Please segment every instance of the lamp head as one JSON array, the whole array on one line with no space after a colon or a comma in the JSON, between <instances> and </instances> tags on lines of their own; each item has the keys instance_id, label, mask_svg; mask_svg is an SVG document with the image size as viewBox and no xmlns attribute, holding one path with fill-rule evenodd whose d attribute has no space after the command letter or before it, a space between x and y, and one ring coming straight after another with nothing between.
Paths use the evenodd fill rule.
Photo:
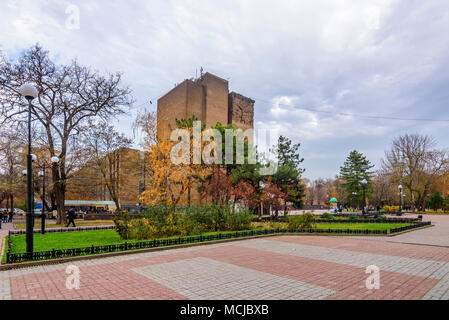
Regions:
<instances>
[{"instance_id":1,"label":"lamp head","mask_svg":"<svg viewBox=\"0 0 449 320\"><path fill-rule=\"evenodd\" d=\"M54 163L58 163L59 162L59 158L57 156L53 156L52 158L51 156L51 162Z\"/></svg>"},{"instance_id":2,"label":"lamp head","mask_svg":"<svg viewBox=\"0 0 449 320\"><path fill-rule=\"evenodd\" d=\"M364 179L360 182L364 185L368 184L367 183L367 180L365 179Z\"/></svg>"},{"instance_id":3,"label":"lamp head","mask_svg":"<svg viewBox=\"0 0 449 320\"><path fill-rule=\"evenodd\" d=\"M18 90L20 94L30 101L37 97L38 95L38 91L34 85L30 83L25 83Z\"/></svg>"},{"instance_id":4,"label":"lamp head","mask_svg":"<svg viewBox=\"0 0 449 320\"><path fill-rule=\"evenodd\" d=\"M22 173L25 177L27 174L27 170L23 170Z\"/></svg>"},{"instance_id":5,"label":"lamp head","mask_svg":"<svg viewBox=\"0 0 449 320\"><path fill-rule=\"evenodd\" d=\"M402 191L403 187L404 186L400 185L398 187L399 191Z\"/></svg>"},{"instance_id":6,"label":"lamp head","mask_svg":"<svg viewBox=\"0 0 449 320\"><path fill-rule=\"evenodd\" d=\"M39 171L38 174L39 176L43 176L44 175L44 171Z\"/></svg>"},{"instance_id":7,"label":"lamp head","mask_svg":"<svg viewBox=\"0 0 449 320\"><path fill-rule=\"evenodd\" d=\"M31 154L32 160L34 163L37 159L37 156L35 154Z\"/></svg>"}]
</instances>

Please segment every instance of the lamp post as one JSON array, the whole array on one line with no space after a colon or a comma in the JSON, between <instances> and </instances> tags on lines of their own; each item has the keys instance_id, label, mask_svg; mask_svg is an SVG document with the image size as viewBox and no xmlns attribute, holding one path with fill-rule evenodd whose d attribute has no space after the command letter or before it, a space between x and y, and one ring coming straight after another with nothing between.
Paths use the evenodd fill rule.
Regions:
<instances>
[{"instance_id":1,"label":"lamp post","mask_svg":"<svg viewBox=\"0 0 449 320\"><path fill-rule=\"evenodd\" d=\"M353 203L352 204L353 206L355 202L356 202L358 201L354 201L356 200L357 192L352 192L352 194L354 199Z\"/></svg>"},{"instance_id":2,"label":"lamp post","mask_svg":"<svg viewBox=\"0 0 449 320\"><path fill-rule=\"evenodd\" d=\"M403 196L402 197L403 186L401 185L398 186L399 191L400 201L399 212L402 213L402 210Z\"/></svg>"},{"instance_id":3,"label":"lamp post","mask_svg":"<svg viewBox=\"0 0 449 320\"><path fill-rule=\"evenodd\" d=\"M33 232L34 212L33 201L32 178L32 163L33 157L31 151L31 116L32 100L38 96L38 92L36 88L31 84L23 84L19 89L19 93L27 99L28 103L28 144L27 167L27 203L26 226L26 248L27 254L32 255L33 251Z\"/></svg>"},{"instance_id":4,"label":"lamp post","mask_svg":"<svg viewBox=\"0 0 449 320\"><path fill-rule=\"evenodd\" d=\"M46 169L45 162L42 166L42 171L40 171L39 170L38 175L43 178L42 199L42 203L41 222L41 234L45 234L45 171Z\"/></svg>"},{"instance_id":5,"label":"lamp post","mask_svg":"<svg viewBox=\"0 0 449 320\"><path fill-rule=\"evenodd\" d=\"M363 191L363 203L362 214L365 214L366 198L366 186L368 182L366 179L364 179L360 182L362 183Z\"/></svg>"}]
</instances>

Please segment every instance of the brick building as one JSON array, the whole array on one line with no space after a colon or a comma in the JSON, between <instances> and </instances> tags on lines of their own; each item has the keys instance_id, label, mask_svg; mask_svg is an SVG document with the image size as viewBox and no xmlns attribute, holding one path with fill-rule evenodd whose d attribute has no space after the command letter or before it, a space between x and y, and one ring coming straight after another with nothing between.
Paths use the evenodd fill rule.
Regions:
<instances>
[{"instance_id":1,"label":"brick building","mask_svg":"<svg viewBox=\"0 0 449 320\"><path fill-rule=\"evenodd\" d=\"M204 73L197 79L186 79L158 100L157 111L157 134L160 139L168 139L170 136L170 128L176 128L175 119L188 118L194 115L209 127L214 126L218 121L222 124L232 124L243 130L254 127L254 100L234 92L229 93L229 85L228 81L210 73Z\"/></svg>"}]
</instances>

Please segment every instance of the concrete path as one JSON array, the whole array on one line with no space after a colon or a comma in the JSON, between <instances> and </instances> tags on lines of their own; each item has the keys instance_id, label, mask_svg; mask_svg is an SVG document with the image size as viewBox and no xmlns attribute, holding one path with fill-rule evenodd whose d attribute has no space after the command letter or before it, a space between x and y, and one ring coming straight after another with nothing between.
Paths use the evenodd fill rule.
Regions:
<instances>
[{"instance_id":1,"label":"concrete path","mask_svg":"<svg viewBox=\"0 0 449 320\"><path fill-rule=\"evenodd\" d=\"M449 299L449 248L326 236L276 236L217 244L80 261L69 263L4 271L0 271L0 299L195 299L391 299ZM378 275L379 289L373 286ZM372 276L369 272L377 268L379 272Z\"/></svg>"}]
</instances>

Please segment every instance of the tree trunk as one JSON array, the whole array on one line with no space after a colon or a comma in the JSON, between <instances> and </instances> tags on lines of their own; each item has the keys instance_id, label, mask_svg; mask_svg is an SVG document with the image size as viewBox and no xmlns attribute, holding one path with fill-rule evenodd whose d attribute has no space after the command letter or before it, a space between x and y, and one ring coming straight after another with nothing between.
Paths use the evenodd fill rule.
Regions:
<instances>
[{"instance_id":1,"label":"tree trunk","mask_svg":"<svg viewBox=\"0 0 449 320\"><path fill-rule=\"evenodd\" d=\"M10 212L13 213L14 211L14 197L12 193L10 196Z\"/></svg>"},{"instance_id":2,"label":"tree trunk","mask_svg":"<svg viewBox=\"0 0 449 320\"><path fill-rule=\"evenodd\" d=\"M58 168L58 164L54 164L52 168L52 178L54 186L53 191L54 191L55 199L57 210L57 224L65 224L67 220L65 212L65 187L63 179L63 172L58 171L64 168Z\"/></svg>"},{"instance_id":3,"label":"tree trunk","mask_svg":"<svg viewBox=\"0 0 449 320\"><path fill-rule=\"evenodd\" d=\"M65 196L63 191L62 188L59 183L56 184L55 193L55 197L57 209L57 223L60 224L65 224L66 222L65 206L64 205Z\"/></svg>"}]
</instances>

